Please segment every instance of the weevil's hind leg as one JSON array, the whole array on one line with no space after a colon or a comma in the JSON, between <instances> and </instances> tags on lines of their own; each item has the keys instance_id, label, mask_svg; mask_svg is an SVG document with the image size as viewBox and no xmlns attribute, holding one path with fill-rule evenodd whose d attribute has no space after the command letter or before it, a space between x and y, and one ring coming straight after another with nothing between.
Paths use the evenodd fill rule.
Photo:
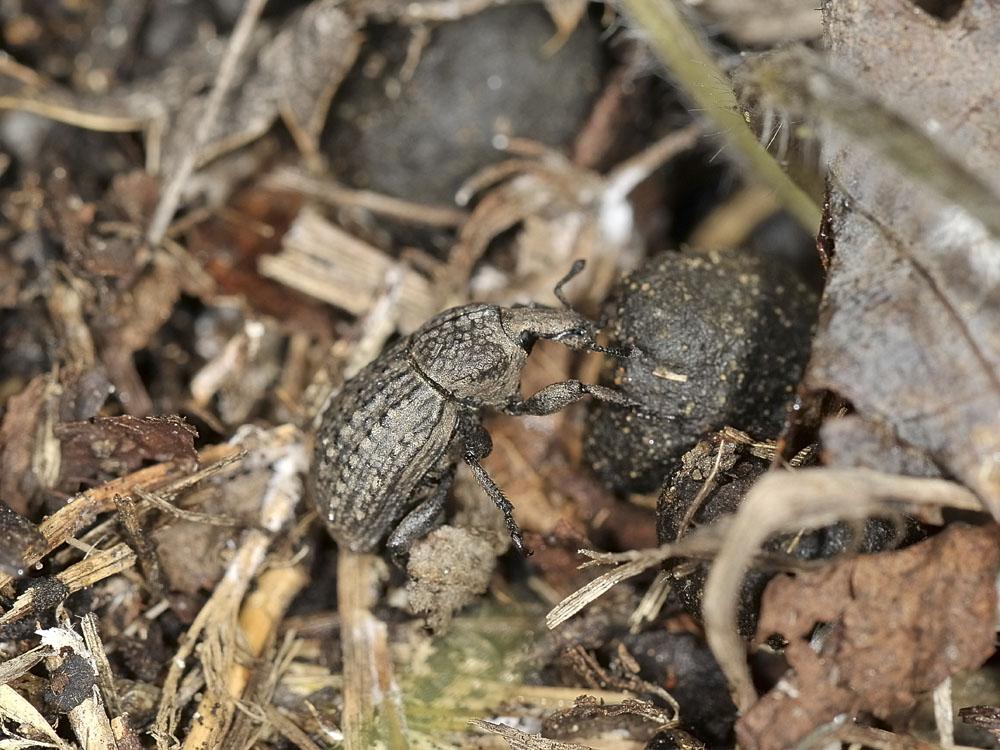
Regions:
<instances>
[{"instance_id":1,"label":"weevil's hind leg","mask_svg":"<svg viewBox=\"0 0 1000 750\"><path fill-rule=\"evenodd\" d=\"M530 555L531 551L525 547L520 529L513 515L514 507L479 462L483 458L490 454L493 446L491 438L483 426L474 417L462 421L461 433L464 443L463 457L481 487L502 513L507 530L516 549L523 555Z\"/></svg>"},{"instance_id":2,"label":"weevil's hind leg","mask_svg":"<svg viewBox=\"0 0 1000 750\"><path fill-rule=\"evenodd\" d=\"M601 385L585 384L577 380L567 380L546 386L527 399L523 399L519 396L512 398L505 407L505 411L512 415L530 415L539 416L552 414L557 412L586 395L590 395L600 400L618 404L634 410L641 410L641 406L618 391Z\"/></svg>"},{"instance_id":3,"label":"weevil's hind leg","mask_svg":"<svg viewBox=\"0 0 1000 750\"><path fill-rule=\"evenodd\" d=\"M437 471L432 472L426 482L434 487L427 496L402 519L392 532L387 541L386 547L393 563L405 571L409 550L413 543L427 535L438 524L438 519L443 509L454 478L456 466L451 456L447 456Z\"/></svg>"}]
</instances>

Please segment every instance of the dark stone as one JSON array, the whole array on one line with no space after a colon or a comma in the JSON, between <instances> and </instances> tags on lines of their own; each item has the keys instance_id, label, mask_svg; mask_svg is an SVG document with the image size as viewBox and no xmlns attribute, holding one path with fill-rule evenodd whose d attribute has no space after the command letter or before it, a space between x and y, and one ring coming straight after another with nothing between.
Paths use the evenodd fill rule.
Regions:
<instances>
[{"instance_id":1,"label":"dark stone","mask_svg":"<svg viewBox=\"0 0 1000 750\"><path fill-rule=\"evenodd\" d=\"M626 637L624 641L629 652L640 665L640 675L647 681L663 686L680 705L681 729L692 734L710 747L731 747L734 741L733 727L736 717L736 708L731 699L726 679L704 640L691 633L657 630ZM668 740L676 743L687 738L683 736L663 737L664 744L646 746L666 749L675 747L689 749L705 745L669 744Z\"/></svg>"},{"instance_id":2,"label":"dark stone","mask_svg":"<svg viewBox=\"0 0 1000 750\"><path fill-rule=\"evenodd\" d=\"M614 385L658 417L645 417L609 404L594 404L585 447L587 459L600 479L614 489L647 493L661 485L677 459L707 433L729 425L751 433L756 438L777 436L787 407L808 357L810 339L817 313L817 297L791 270L758 254L737 250L704 254L661 253L625 278L612 296L610 330L614 344L637 346L639 355L617 362L605 374L603 382Z\"/></svg>"},{"instance_id":3,"label":"dark stone","mask_svg":"<svg viewBox=\"0 0 1000 750\"><path fill-rule=\"evenodd\" d=\"M541 5L520 5L499 7L435 27L410 81L396 80L410 40L410 30L397 27L375 28L359 62L337 95L323 144L334 171L344 182L420 202L452 204L458 187L479 168L506 157L492 145L496 134L530 138L554 147L567 146L585 121L601 83L604 66L598 28L586 19L554 54L546 55L543 48L556 31Z\"/></svg>"}]
</instances>

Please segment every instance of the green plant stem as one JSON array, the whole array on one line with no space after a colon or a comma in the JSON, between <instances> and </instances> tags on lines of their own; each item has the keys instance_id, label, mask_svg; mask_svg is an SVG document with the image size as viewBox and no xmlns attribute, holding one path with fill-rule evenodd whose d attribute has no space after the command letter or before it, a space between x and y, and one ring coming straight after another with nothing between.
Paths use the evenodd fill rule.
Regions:
<instances>
[{"instance_id":1,"label":"green plant stem","mask_svg":"<svg viewBox=\"0 0 1000 750\"><path fill-rule=\"evenodd\" d=\"M727 76L720 70L700 39L688 26L672 0L623 0L623 4L646 34L648 42L671 72L694 105L716 124L726 141L739 153L753 177L773 188L789 212L809 231L814 233L818 230L821 214L819 206L795 184L767 152L748 127L740 111Z\"/></svg>"}]
</instances>

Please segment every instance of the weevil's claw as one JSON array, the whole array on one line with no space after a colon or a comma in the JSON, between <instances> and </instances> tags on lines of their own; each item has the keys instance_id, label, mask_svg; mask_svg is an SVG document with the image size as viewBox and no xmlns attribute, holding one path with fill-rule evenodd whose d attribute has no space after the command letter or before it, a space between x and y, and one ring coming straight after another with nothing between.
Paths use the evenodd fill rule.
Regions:
<instances>
[{"instance_id":1,"label":"weevil's claw","mask_svg":"<svg viewBox=\"0 0 1000 750\"><path fill-rule=\"evenodd\" d=\"M525 546L522 534L519 527L511 514L509 517L505 513L505 520L508 532L514 546L517 551L521 556L526 557L533 555L533 551Z\"/></svg>"}]
</instances>

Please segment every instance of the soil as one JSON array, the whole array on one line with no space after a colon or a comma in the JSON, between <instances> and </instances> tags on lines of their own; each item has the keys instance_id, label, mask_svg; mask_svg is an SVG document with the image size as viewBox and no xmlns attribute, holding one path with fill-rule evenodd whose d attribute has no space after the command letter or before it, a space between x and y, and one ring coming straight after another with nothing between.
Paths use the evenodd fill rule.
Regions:
<instances>
[{"instance_id":1,"label":"soil","mask_svg":"<svg viewBox=\"0 0 1000 750\"><path fill-rule=\"evenodd\" d=\"M74 748L525 748L529 750L711 748L998 746L1000 703L996 634L1000 460L1000 149L997 144L1000 11L991 1L827 3L811 12L784 0L590 3L583 0L210 0L83 0L0 5L0 736L11 745ZM512 505L530 556L510 550L502 516L462 461L436 528L401 557L337 548L308 489L316 415L365 365L443 310L471 302L572 308L605 329L587 352L539 340L521 376L524 397L564 380L619 389L630 405L598 408L587 396L546 417L479 412L494 449L481 463ZM584 272L556 288L579 258Z\"/></svg>"}]
</instances>

